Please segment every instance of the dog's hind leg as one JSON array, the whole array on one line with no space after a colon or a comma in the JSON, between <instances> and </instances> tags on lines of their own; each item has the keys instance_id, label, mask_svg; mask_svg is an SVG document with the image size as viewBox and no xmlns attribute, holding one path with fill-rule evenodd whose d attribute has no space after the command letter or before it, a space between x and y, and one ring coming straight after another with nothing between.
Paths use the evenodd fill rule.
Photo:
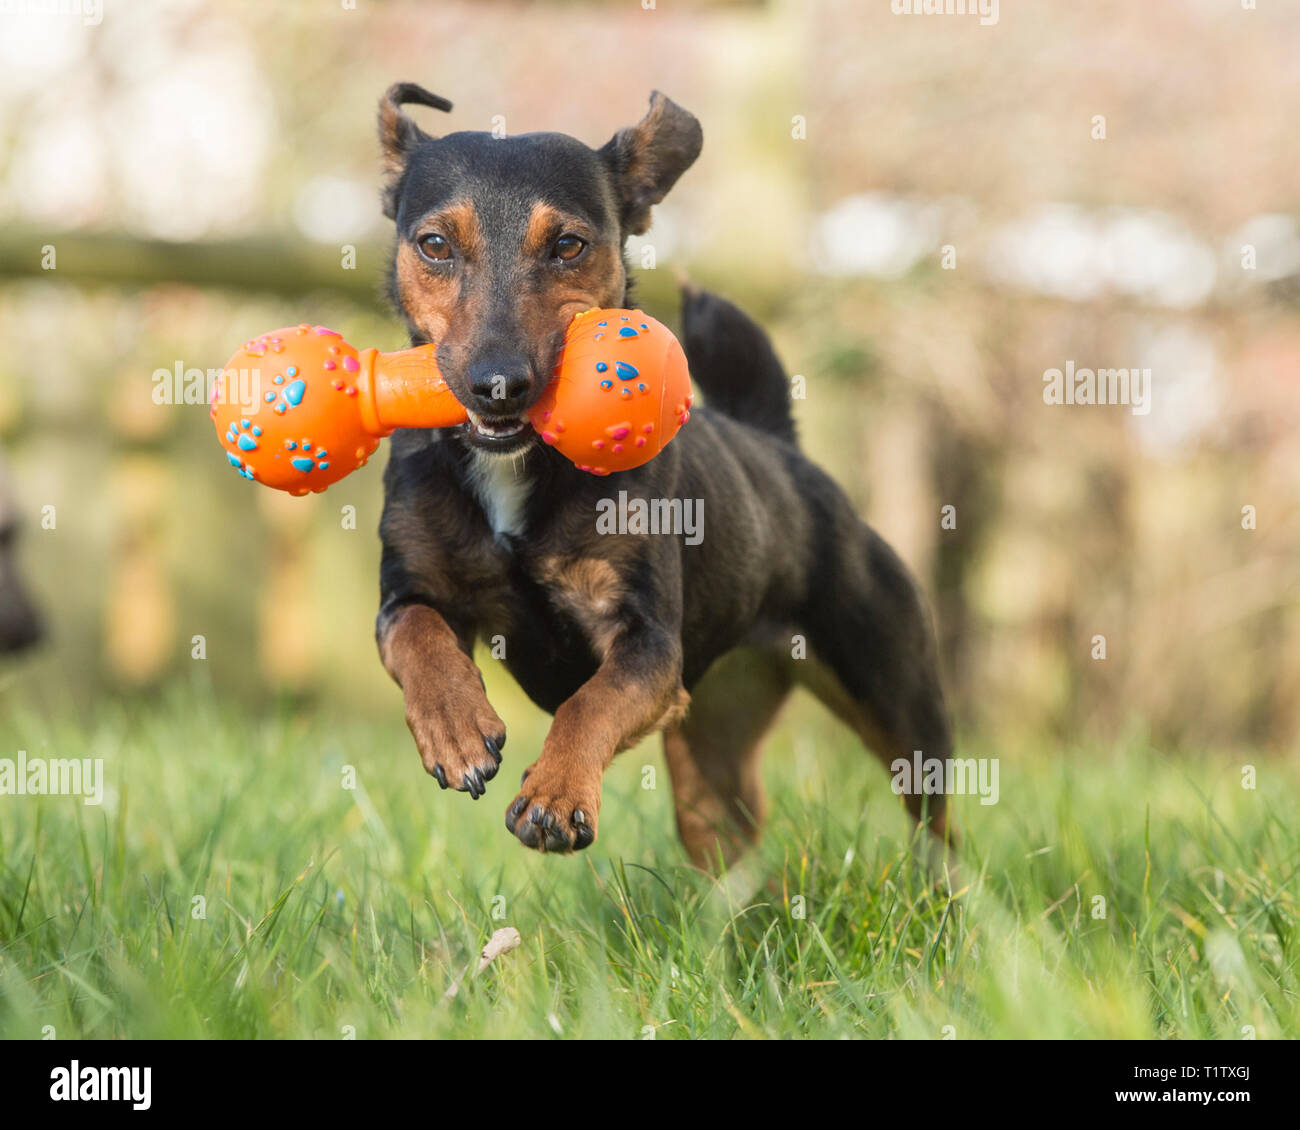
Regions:
<instances>
[{"instance_id":1,"label":"dog's hind leg","mask_svg":"<svg viewBox=\"0 0 1300 1130\"><path fill-rule=\"evenodd\" d=\"M766 808L759 767L762 737L777 714L793 682L789 658L754 648L741 648L717 660L692 691L691 705L684 719L664 731L664 749L672 782L679 835L693 863L702 870L716 867L720 859L730 865L757 840Z\"/></svg>"},{"instance_id":2,"label":"dog's hind leg","mask_svg":"<svg viewBox=\"0 0 1300 1130\"><path fill-rule=\"evenodd\" d=\"M811 586L805 621L814 658L795 664L795 678L849 725L888 768L898 757L911 761L914 752L946 763L952 755L952 736L941 687L932 625L915 583L894 551L869 527L841 511L824 531L828 536ZM941 841L951 840L944 793L924 794L918 784L903 796L910 815Z\"/></svg>"}]
</instances>

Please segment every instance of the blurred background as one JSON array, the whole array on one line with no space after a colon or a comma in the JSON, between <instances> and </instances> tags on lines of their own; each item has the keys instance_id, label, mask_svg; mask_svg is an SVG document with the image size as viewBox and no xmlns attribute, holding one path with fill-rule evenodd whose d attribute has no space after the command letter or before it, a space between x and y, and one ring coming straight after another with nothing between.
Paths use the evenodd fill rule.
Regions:
<instances>
[{"instance_id":1,"label":"blurred background","mask_svg":"<svg viewBox=\"0 0 1300 1130\"><path fill-rule=\"evenodd\" d=\"M17 540L0 544L44 618L44 642L0 664L0 707L86 712L107 697L151 697L191 679L252 710L282 700L400 718L401 705L373 650L382 476L376 465L307 500L256 489L231 472L210 428L204 393L165 402L190 371L216 369L252 333L305 320L332 325L357 344L399 349L406 341L379 294L391 234L379 211L375 103L391 81L416 80L457 103L450 117L414 110L429 130L567 131L595 147L643 115L650 90L661 89L701 118L706 148L630 251L643 306L675 325L677 269L735 299L769 328L803 395L795 405L805 444L916 571L934 602L950 694L962 729L1005 747L1146 738L1170 748L1294 750L1299 734L1300 418L1300 5L1213 0L1144 5L1118 0L1007 2L987 27L977 16L896 14L889 0L614 0L585 3L112 0L8 6L0 18L0 488L0 523L17 522ZM1077 367L1151 369L1151 407L1046 405L1043 373ZM528 707L502 688L506 718Z\"/></svg>"}]
</instances>

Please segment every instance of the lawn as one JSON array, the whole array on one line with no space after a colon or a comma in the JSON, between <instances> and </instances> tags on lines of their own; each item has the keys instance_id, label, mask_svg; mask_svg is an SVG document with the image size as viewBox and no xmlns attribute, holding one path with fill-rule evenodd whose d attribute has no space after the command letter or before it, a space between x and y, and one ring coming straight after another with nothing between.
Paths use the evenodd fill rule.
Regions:
<instances>
[{"instance_id":1,"label":"lawn","mask_svg":"<svg viewBox=\"0 0 1300 1130\"><path fill-rule=\"evenodd\" d=\"M910 831L881 768L811 703L795 702L773 735L765 767L773 809L764 843L740 876L720 887L686 865L673 830L670 789L656 740L621 756L607 776L599 839L591 850L566 859L528 853L503 828L518 771L535 756L545 720L526 716L513 724L503 772L480 801L441 790L422 772L395 696L391 717L349 718L323 705L241 714L201 687L182 687L156 699L106 703L87 722L61 722L22 712L0 720L0 757L104 757L108 788L100 807L67 797L0 797L0 1036L230 1038L544 1037L1271 1038L1300 1036L1297 958L1300 774L1293 762L1257 757L1258 788L1242 788L1243 757L1170 757L1136 742L1124 749L1066 748L1001 760L999 803L956 802L963 843L959 874L951 881L909 850ZM516 927L523 944L445 998L495 929ZM968 739L964 753L997 757L997 750Z\"/></svg>"}]
</instances>

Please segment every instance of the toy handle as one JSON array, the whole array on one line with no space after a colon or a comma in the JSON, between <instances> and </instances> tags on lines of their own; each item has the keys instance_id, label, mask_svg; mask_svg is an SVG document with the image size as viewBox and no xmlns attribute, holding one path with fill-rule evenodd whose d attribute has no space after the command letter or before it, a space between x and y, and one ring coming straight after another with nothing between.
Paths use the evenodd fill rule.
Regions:
<instances>
[{"instance_id":1,"label":"toy handle","mask_svg":"<svg viewBox=\"0 0 1300 1130\"><path fill-rule=\"evenodd\" d=\"M399 351L382 353L373 348L360 351L357 357L360 367L356 382L361 420L366 431L376 436L386 436L398 428L438 428L454 426L465 422L468 417L465 409L455 397L436 366L436 346L426 345Z\"/></svg>"}]
</instances>

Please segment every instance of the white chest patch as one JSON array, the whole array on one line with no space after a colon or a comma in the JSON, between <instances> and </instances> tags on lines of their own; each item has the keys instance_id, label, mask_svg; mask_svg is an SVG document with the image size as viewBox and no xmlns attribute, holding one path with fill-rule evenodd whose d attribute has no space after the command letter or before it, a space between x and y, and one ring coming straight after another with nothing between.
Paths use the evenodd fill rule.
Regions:
<instances>
[{"instance_id":1,"label":"white chest patch","mask_svg":"<svg viewBox=\"0 0 1300 1130\"><path fill-rule=\"evenodd\" d=\"M522 535L526 505L531 487L530 480L524 472L516 470L515 461L507 456L496 456L475 452L470 471L470 483L483 508L489 523L495 534Z\"/></svg>"}]
</instances>

